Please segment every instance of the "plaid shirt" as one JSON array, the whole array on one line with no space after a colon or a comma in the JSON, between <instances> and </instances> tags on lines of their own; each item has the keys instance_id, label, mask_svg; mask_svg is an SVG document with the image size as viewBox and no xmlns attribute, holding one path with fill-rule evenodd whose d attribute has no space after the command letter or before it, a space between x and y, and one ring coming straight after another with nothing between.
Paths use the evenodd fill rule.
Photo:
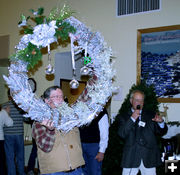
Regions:
<instances>
[{"instance_id":1,"label":"plaid shirt","mask_svg":"<svg viewBox=\"0 0 180 175\"><path fill-rule=\"evenodd\" d=\"M36 141L37 146L43 151L46 152L50 152L52 150L55 140L55 128L54 130L50 130L46 127L42 125L38 122L34 122L33 124L32 131L32 136Z\"/></svg>"}]
</instances>

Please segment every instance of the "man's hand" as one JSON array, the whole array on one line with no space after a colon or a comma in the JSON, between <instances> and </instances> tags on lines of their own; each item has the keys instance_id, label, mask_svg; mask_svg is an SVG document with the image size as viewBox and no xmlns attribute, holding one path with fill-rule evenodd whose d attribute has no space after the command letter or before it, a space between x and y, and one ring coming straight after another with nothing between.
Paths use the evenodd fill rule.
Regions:
<instances>
[{"instance_id":1,"label":"man's hand","mask_svg":"<svg viewBox=\"0 0 180 175\"><path fill-rule=\"evenodd\" d=\"M46 127L50 130L54 130L54 122L52 120L46 119L42 121L41 124Z\"/></svg>"},{"instance_id":2,"label":"man's hand","mask_svg":"<svg viewBox=\"0 0 180 175\"><path fill-rule=\"evenodd\" d=\"M140 115L140 110L135 110L132 115L132 116L136 121L137 119Z\"/></svg>"},{"instance_id":3,"label":"man's hand","mask_svg":"<svg viewBox=\"0 0 180 175\"><path fill-rule=\"evenodd\" d=\"M95 158L98 162L99 162L103 161L104 157L104 153L98 152L98 153Z\"/></svg>"},{"instance_id":4,"label":"man's hand","mask_svg":"<svg viewBox=\"0 0 180 175\"><path fill-rule=\"evenodd\" d=\"M162 123L164 121L162 117L160 115L156 114L154 118L151 120L159 123Z\"/></svg>"}]
</instances>

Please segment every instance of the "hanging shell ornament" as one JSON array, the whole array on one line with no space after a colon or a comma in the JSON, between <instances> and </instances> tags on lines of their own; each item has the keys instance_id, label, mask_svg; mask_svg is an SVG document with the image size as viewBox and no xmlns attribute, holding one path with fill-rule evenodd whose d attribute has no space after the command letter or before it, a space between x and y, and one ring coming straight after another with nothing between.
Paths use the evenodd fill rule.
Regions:
<instances>
[{"instance_id":1,"label":"hanging shell ornament","mask_svg":"<svg viewBox=\"0 0 180 175\"><path fill-rule=\"evenodd\" d=\"M51 54L50 49L50 45L49 43L47 49L48 47L48 63L50 64L47 65L45 69L45 73L48 75L54 74L55 71L52 65L51 64Z\"/></svg>"},{"instance_id":2,"label":"hanging shell ornament","mask_svg":"<svg viewBox=\"0 0 180 175\"><path fill-rule=\"evenodd\" d=\"M54 70L53 66L50 64L49 63L45 69L45 72L47 75L54 74L55 71Z\"/></svg>"},{"instance_id":3,"label":"hanging shell ornament","mask_svg":"<svg viewBox=\"0 0 180 175\"><path fill-rule=\"evenodd\" d=\"M73 79L70 83L70 87L73 89L77 89L79 86L79 82L75 79Z\"/></svg>"},{"instance_id":4,"label":"hanging shell ornament","mask_svg":"<svg viewBox=\"0 0 180 175\"><path fill-rule=\"evenodd\" d=\"M81 75L88 75L90 73L91 69L85 66L83 66L80 70Z\"/></svg>"}]
</instances>

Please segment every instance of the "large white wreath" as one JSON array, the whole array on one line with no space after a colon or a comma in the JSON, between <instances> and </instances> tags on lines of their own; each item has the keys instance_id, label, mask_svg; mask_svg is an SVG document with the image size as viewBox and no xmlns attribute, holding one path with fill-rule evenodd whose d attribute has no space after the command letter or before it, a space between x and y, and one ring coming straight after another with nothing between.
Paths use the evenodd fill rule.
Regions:
<instances>
[{"instance_id":1,"label":"large white wreath","mask_svg":"<svg viewBox=\"0 0 180 175\"><path fill-rule=\"evenodd\" d=\"M9 87L12 93L13 98L20 108L27 112L24 116L29 117L33 120L41 121L44 119L49 119L53 120L56 128L63 131L67 132L76 126L81 126L89 123L101 110L102 112L103 107L112 95L113 91L117 88L113 87L112 80L115 74L112 67L111 58L112 52L110 48L106 44L103 38L100 33L96 32L96 33L91 32L91 30L72 16L64 20L71 24L77 31L72 35L69 36L78 42L78 46L74 46L76 54L86 48L88 53L91 58L91 63L87 63L87 67L91 72L91 76L84 91L79 97L75 104L70 107L64 102L59 108L53 110L49 108L49 106L42 101L37 95L33 93L29 83L28 82L27 67L28 63L20 59L18 59L18 55L16 56L16 60L11 62L9 69L9 77L3 76ZM37 46L41 46L45 47L58 39L55 36L56 22L52 20L49 24L44 24L38 25L34 27L33 34L28 34L23 36L20 41L16 48L22 50L26 48L29 43L31 43Z\"/></svg>"}]
</instances>

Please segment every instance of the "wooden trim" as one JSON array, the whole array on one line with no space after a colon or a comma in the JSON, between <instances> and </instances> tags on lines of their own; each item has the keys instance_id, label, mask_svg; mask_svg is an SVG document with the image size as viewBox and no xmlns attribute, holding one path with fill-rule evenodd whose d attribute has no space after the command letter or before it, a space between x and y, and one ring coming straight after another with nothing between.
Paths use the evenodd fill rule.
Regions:
<instances>
[{"instance_id":1,"label":"wooden trim","mask_svg":"<svg viewBox=\"0 0 180 175\"><path fill-rule=\"evenodd\" d=\"M141 81L141 32L139 31L137 31L137 77L136 82L138 85Z\"/></svg>"},{"instance_id":2,"label":"wooden trim","mask_svg":"<svg viewBox=\"0 0 180 175\"><path fill-rule=\"evenodd\" d=\"M180 103L180 98L158 98L158 102L163 103Z\"/></svg>"},{"instance_id":3,"label":"wooden trim","mask_svg":"<svg viewBox=\"0 0 180 175\"><path fill-rule=\"evenodd\" d=\"M24 142L24 146L32 145L32 141L28 140L25 140Z\"/></svg>"}]
</instances>

